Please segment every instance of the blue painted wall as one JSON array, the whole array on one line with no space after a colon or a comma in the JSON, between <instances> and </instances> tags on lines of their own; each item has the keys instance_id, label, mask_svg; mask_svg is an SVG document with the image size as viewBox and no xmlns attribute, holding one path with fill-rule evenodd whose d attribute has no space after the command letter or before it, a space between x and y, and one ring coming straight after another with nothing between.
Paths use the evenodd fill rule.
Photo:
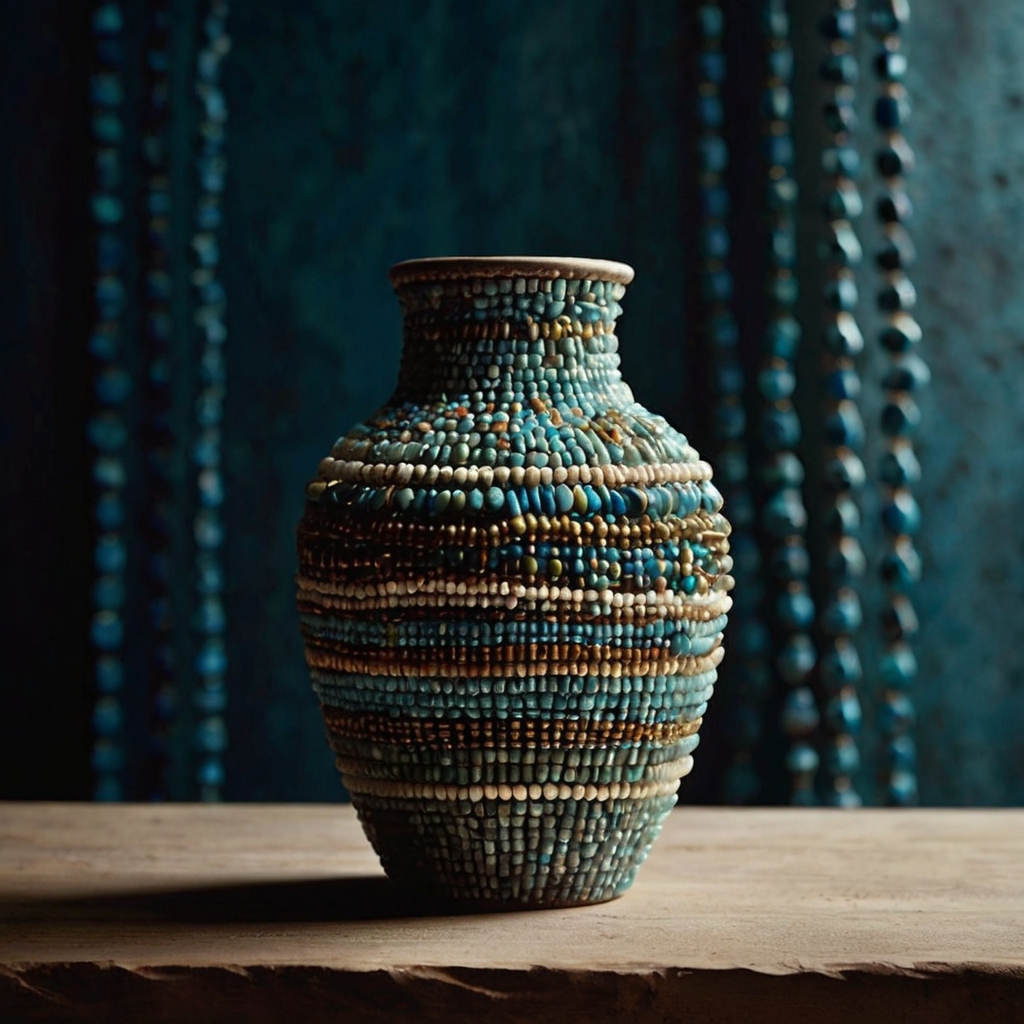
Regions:
<instances>
[{"instance_id":1,"label":"blue painted wall","mask_svg":"<svg viewBox=\"0 0 1024 1024\"><path fill-rule=\"evenodd\" d=\"M688 5L658 0L642 4L393 0L387 4L267 0L232 5L233 51L225 65L229 104L229 182L223 268L230 301L226 427L230 680L228 796L243 799L335 799L340 790L307 680L292 606L293 538L304 482L331 441L386 397L397 370L400 322L384 274L401 257L455 253L564 253L625 259L638 269L621 326L625 372L639 396L709 449L700 352L691 341L692 182ZM1024 7L1009 0L918 0L908 37L918 169L912 180L924 349L935 379L921 402L925 579L919 592L921 677L917 688L922 800L932 804L1024 804L1024 655L1016 641L1024 616L1024 266ZM2 684L17 710L4 724L2 772L6 795L83 795L88 791L85 644L87 569L74 570L87 549L86 450L75 438L88 298L84 206L88 169L84 116L83 23L67 18L56 0L4 7L20 27L4 43L13 155L4 180L4 208L18 271L5 281L9 337L2 346L0 455L6 515L4 572L23 582L21 612L2 625L14 668ZM689 794L715 799L723 745L713 703ZM874 349L865 360L866 420L876 419L883 357ZM798 94L797 144L813 145L814 102ZM55 649L43 610L64 615L71 639ZM805 39L820 5L796 0L793 11ZM753 110L740 107L732 130L755 141ZM864 593L870 625L882 597L871 583ZM862 322L870 338L872 288L863 288ZM54 735L63 754L50 768L41 753ZM750 77L740 52L735 73Z\"/></svg>"}]
</instances>

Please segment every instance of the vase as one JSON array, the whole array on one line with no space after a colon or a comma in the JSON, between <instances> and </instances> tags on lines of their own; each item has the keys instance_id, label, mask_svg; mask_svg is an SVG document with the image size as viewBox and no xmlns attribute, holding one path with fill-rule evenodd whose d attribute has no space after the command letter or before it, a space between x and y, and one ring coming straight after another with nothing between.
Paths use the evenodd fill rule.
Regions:
<instances>
[{"instance_id":1,"label":"vase","mask_svg":"<svg viewBox=\"0 0 1024 1024\"><path fill-rule=\"evenodd\" d=\"M638 403L621 376L615 327L633 270L624 264L590 259L476 257L423 259L397 264L389 273L403 313L403 351L397 388L383 408L337 441L306 488L307 504L298 532L298 600L308 665L339 769L365 831L390 878L434 897L507 907L565 906L606 901L628 889L675 801L680 779L688 773L720 659L731 587L728 527L709 467L676 429Z\"/></svg>"}]
</instances>

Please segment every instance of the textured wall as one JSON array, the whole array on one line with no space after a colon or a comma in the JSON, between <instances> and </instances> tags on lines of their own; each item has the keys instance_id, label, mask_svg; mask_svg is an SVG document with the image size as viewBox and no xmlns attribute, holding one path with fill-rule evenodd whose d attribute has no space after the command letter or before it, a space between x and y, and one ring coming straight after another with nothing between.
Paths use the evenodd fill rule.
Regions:
<instances>
[{"instance_id":1,"label":"textured wall","mask_svg":"<svg viewBox=\"0 0 1024 1024\"><path fill-rule=\"evenodd\" d=\"M292 601L293 537L305 481L332 440L386 397L397 370L400 324L384 273L391 262L415 255L492 252L565 253L626 259L637 268L621 329L626 375L646 404L667 414L706 449L706 411L692 395L700 355L687 342L692 181L688 5L659 0L641 4L437 1L360 4L323 0L266 0L232 5L233 51L225 65L231 115L224 271L230 300L226 429L230 678L228 796L250 799L330 799L341 795L305 671ZM1015 638L1024 620L1024 289L1024 76L1024 7L1015 0L917 0L908 38L918 168L913 179L919 310L934 381L921 400L925 579L918 594L921 676L917 689L922 799L928 803L1024 803L1024 656ZM80 439L89 287L85 196L89 178L84 103L88 34L52 0L29 4L5 2L5 116L13 159L4 168L5 229L15 271L4 274L6 335L0 353L0 457L6 513L2 570L19 583L20 611L1 622L11 702L0 747L3 793L76 796L88 792L85 645L88 589L87 452ZM714 795L720 732L713 703L689 795ZM866 420L874 423L883 359L873 346L864 367ZM809 92L798 96L797 143L814 145L817 108ZM816 49L817 0L792 0L800 37ZM754 110L739 106L734 131L756 142ZM757 64L740 47L731 67L749 83ZM865 593L869 625L880 604L879 587L870 582ZM864 284L862 322L870 339L872 286ZM813 84L815 59L804 56L797 80ZM739 29L754 46L757 32L749 23Z\"/></svg>"},{"instance_id":2,"label":"textured wall","mask_svg":"<svg viewBox=\"0 0 1024 1024\"><path fill-rule=\"evenodd\" d=\"M682 189L690 160L678 132L686 97L681 50L686 13L678 3L556 5L536 0L514 5L454 0L360 4L304 0L287 4L238 5L233 13L234 50L226 67L232 113L226 271L231 300L228 423L231 536L229 560L233 695L229 793L260 798L326 798L339 791L303 662L292 603L293 533L303 502L303 485L334 438L386 399L396 377L400 343L398 310L385 276L389 264L409 256L490 253L571 254L626 259L638 268L621 327L627 375L646 402L684 424L685 353L680 328L684 273Z\"/></svg>"},{"instance_id":3,"label":"textured wall","mask_svg":"<svg viewBox=\"0 0 1024 1024\"><path fill-rule=\"evenodd\" d=\"M920 158L912 193L918 210L914 229L920 258L915 274L921 296L920 316L934 381L922 406L927 426L920 441L925 478L920 489L926 524L921 544L929 572L918 601L923 627L920 647L922 674L917 696L920 715L922 796L931 803L1024 803L1024 653L1018 640L1024 621L1024 291L1024 77L1024 6L1005 0L946 0L938 5L919 3L911 37L913 74L907 84L915 100L914 138Z\"/></svg>"}]
</instances>

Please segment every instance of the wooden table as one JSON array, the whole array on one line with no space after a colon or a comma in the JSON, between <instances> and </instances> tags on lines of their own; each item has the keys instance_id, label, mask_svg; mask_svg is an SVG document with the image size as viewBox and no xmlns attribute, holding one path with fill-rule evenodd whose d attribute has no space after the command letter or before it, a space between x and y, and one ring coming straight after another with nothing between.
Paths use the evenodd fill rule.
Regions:
<instances>
[{"instance_id":1,"label":"wooden table","mask_svg":"<svg viewBox=\"0 0 1024 1024\"><path fill-rule=\"evenodd\" d=\"M397 891L385 880L350 808L315 806L129 806L0 804L0 1021L254 1022L445 1021L675 1021L839 1022L890 1021L1024 1022L1024 811L836 811L677 809L630 893L616 902L586 909L442 917Z\"/></svg>"}]
</instances>

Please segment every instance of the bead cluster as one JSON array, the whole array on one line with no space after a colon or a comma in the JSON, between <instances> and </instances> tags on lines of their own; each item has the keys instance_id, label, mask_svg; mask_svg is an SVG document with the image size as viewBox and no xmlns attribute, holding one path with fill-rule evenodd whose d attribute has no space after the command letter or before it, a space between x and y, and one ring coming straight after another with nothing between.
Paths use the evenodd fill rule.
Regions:
<instances>
[{"instance_id":1,"label":"bead cluster","mask_svg":"<svg viewBox=\"0 0 1024 1024\"><path fill-rule=\"evenodd\" d=\"M95 410L87 423L88 438L95 452L91 475L96 490L93 607L90 637L96 652L95 677L97 696L93 714L92 765L95 773L94 798L103 802L122 799L124 752L122 744L124 660L127 548L124 536L127 440L126 407L132 384L123 361L123 320L126 302L125 271L124 195L123 44L123 19L119 4L105 0L96 6L92 21L98 67L90 80L91 120L96 177L90 205L96 230L96 319L88 344L94 363Z\"/></svg>"},{"instance_id":2,"label":"bead cluster","mask_svg":"<svg viewBox=\"0 0 1024 1024\"><path fill-rule=\"evenodd\" d=\"M193 695L199 717L196 729L196 743L200 757L195 777L203 800L219 800L224 782L223 754L228 740L223 714L227 703L223 564L221 553L224 530L221 509L224 498L221 458L221 429L225 391L225 293L218 276L220 256L218 234L222 216L221 202L226 171L225 147L226 99L219 80L221 61L231 48L226 26L229 5L223 0L211 0L202 27L205 40L197 55L195 91L200 104L198 172L199 193L192 246L197 262L191 278L198 304L194 318L200 332L200 388L196 404L198 435L191 456L196 469L199 508L195 520L197 610L195 620L198 639L195 667L198 684Z\"/></svg>"},{"instance_id":3,"label":"bead cluster","mask_svg":"<svg viewBox=\"0 0 1024 1024\"><path fill-rule=\"evenodd\" d=\"M922 331L910 313L916 302L916 292L905 270L914 260L913 245L904 225L912 209L905 188L905 175L912 169L914 156L902 132L910 112L904 80L908 62L902 50L900 34L910 16L908 0L872 0L869 26L881 44L873 65L881 87L873 112L883 138L875 160L884 183L877 210L884 237L876 259L883 279L876 301L886 321L879 338L892 360L883 383L887 393L880 420L887 447L879 472L885 492L881 515L889 546L880 566L889 602L882 621L887 644L878 671L883 689L878 721L885 740L883 777L886 802L902 806L916 802L915 748L911 732L915 714L908 692L917 674L916 656L908 642L918 628L917 618L908 593L920 577L921 561L912 539L920 524L920 511L910 488L919 480L920 469L911 440L921 416L913 395L928 383L930 371L915 351Z\"/></svg>"},{"instance_id":4,"label":"bead cluster","mask_svg":"<svg viewBox=\"0 0 1024 1024\"><path fill-rule=\"evenodd\" d=\"M435 894L479 901L552 905L601 901L628 888L691 766L698 731L716 676L731 587L728 529L708 467L680 434L638 404L619 375L615 324L630 271L620 265L597 265L593 278L563 276L556 261L488 261L467 270L463 261L425 261L396 267L392 275L404 314L405 345L398 389L384 409L338 441L307 488L308 506L299 531L298 600L309 665L338 763L365 827L389 874Z\"/></svg>"},{"instance_id":5,"label":"bead cluster","mask_svg":"<svg viewBox=\"0 0 1024 1024\"><path fill-rule=\"evenodd\" d=\"M713 427L717 442L716 463L734 530L730 540L737 573L746 579L738 592L731 615L731 633L738 656L729 674L727 720L732 757L724 782L724 796L730 804L748 803L757 796L760 783L753 759L761 730L761 705L769 685L767 632L760 618L760 552L752 531L755 514L749 479L749 452L746 438L745 373L739 351L739 328L732 310L733 278L730 268L729 194L726 179L729 155L724 129L723 94L727 70L724 48L725 16L719 1L699 5L695 13L698 44L697 65L697 143L700 292L702 329L712 366L712 385L716 400Z\"/></svg>"},{"instance_id":6,"label":"bead cluster","mask_svg":"<svg viewBox=\"0 0 1024 1024\"><path fill-rule=\"evenodd\" d=\"M807 515L802 494L804 468L797 451L802 429L793 398L796 386L795 363L801 331L793 312L797 301L795 208L798 190L793 176L792 93L793 52L789 40L789 20L785 0L767 0L763 11L767 48L767 79L764 97L766 124L764 135L769 231L767 288L769 309L758 388L763 404L760 438L768 455L761 469L763 489L761 525L768 549L766 563L778 587L768 612L774 621L778 638L776 663L779 675L787 687L781 715L782 730L791 739L786 761L790 777L790 800L802 805L815 801L815 778L820 758L812 741L819 723L818 705L809 681L816 662L816 649L809 632L815 620L815 607L808 586L810 567L805 538Z\"/></svg>"},{"instance_id":7,"label":"bead cluster","mask_svg":"<svg viewBox=\"0 0 1024 1024\"><path fill-rule=\"evenodd\" d=\"M863 619L857 586L866 562L858 537L861 519L857 493L866 477L861 457L865 433L857 402L862 387L855 360L863 349L863 338L855 317L858 295L855 270L863 255L853 223L864 207L855 179L859 157L852 141L856 125L855 94L858 66L853 48L857 28L855 0L838 0L821 22L821 31L828 45L819 70L827 91L823 111L828 140L822 159L827 188L822 210L828 227L823 257L826 265L823 391L828 404L823 423L825 452L822 478L826 489L824 519L828 535L824 563L827 591L820 608L819 625L822 638L818 661L826 729L823 772L826 802L841 806L858 806L861 801L853 780L861 764L856 738L862 716L857 689L863 673L854 639Z\"/></svg>"},{"instance_id":8,"label":"bead cluster","mask_svg":"<svg viewBox=\"0 0 1024 1024\"><path fill-rule=\"evenodd\" d=\"M172 588L175 481L174 456L176 441L172 427L173 399L172 351L174 343L172 306L171 227L172 201L168 145L170 51L169 47L170 13L167 3L155 3L151 9L147 50L148 98L142 148L146 172L147 267L146 272L146 331L149 353L148 380L148 455L151 527L148 566L152 645L153 719L150 740L150 767L147 790L151 799L166 799L169 732L178 704Z\"/></svg>"}]
</instances>

